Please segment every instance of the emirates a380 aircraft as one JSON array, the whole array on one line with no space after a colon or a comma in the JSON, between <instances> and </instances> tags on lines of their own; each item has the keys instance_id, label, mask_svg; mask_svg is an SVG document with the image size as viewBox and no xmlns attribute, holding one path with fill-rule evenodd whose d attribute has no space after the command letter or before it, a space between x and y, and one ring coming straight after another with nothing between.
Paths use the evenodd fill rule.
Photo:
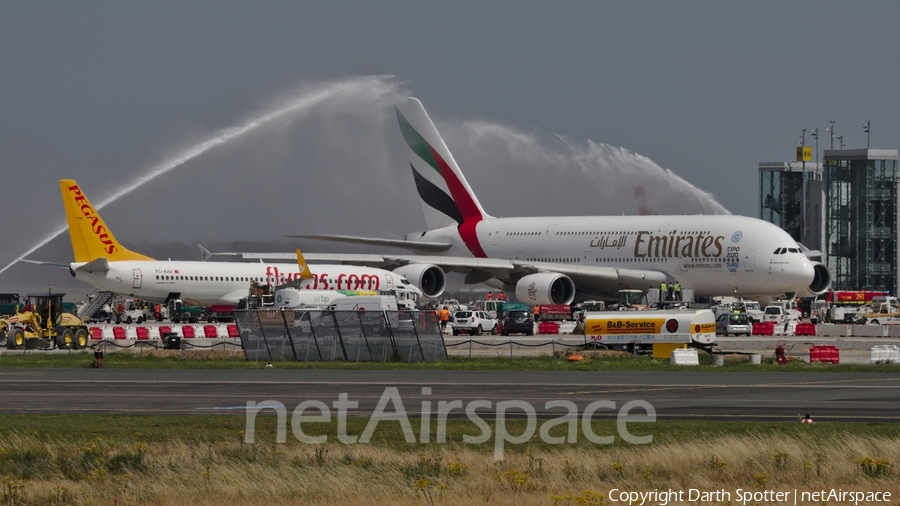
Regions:
<instances>
[{"instance_id":1,"label":"emirates a380 aircraft","mask_svg":"<svg viewBox=\"0 0 900 506\"><path fill-rule=\"evenodd\" d=\"M777 294L818 295L830 288L831 274L823 264L809 259L804 248L777 226L758 219L732 215L575 216L495 218L486 213L419 100L411 97L396 107L396 114L428 228L399 240L327 235L300 235L296 237L405 248L423 255L306 254L309 260L327 260L386 268L404 266L411 281L444 276L445 272L464 272L466 283L483 283L516 293L518 300L538 304L571 302L576 298L613 297L622 288L646 289L677 281L698 296L732 295L745 296L772 296ZM278 258L270 254L246 254L245 258Z\"/></svg>"}]
</instances>

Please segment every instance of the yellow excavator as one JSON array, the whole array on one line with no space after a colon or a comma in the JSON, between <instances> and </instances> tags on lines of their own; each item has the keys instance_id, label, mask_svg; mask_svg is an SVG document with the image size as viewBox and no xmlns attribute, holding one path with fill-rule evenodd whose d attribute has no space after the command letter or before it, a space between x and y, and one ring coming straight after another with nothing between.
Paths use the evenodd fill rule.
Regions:
<instances>
[{"instance_id":1,"label":"yellow excavator","mask_svg":"<svg viewBox=\"0 0 900 506\"><path fill-rule=\"evenodd\" d=\"M0 333L5 331L7 348L16 349L25 347L46 349L53 348L76 349L88 347L90 338L87 327L75 314L65 311L63 300L65 293L27 294L24 308L13 315L0 321Z\"/></svg>"}]
</instances>

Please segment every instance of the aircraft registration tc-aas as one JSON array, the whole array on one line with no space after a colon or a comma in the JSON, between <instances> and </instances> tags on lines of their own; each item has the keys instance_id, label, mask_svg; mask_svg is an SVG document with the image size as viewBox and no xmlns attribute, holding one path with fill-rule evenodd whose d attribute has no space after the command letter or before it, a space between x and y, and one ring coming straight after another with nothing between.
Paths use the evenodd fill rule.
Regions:
<instances>
[{"instance_id":1,"label":"aircraft registration tc-aas","mask_svg":"<svg viewBox=\"0 0 900 506\"><path fill-rule=\"evenodd\" d=\"M242 298L247 298L251 282L274 287L291 282L296 289L315 291L404 291L407 298L418 299L423 293L400 273L365 266L312 264L307 266L297 251L294 257L298 263L183 261L159 261L128 249L118 242L75 180L60 180L60 185L75 261L68 265L26 260L31 263L48 264L68 268L73 276L100 289L147 301L163 303L171 299L189 299L208 304L235 304ZM444 290L442 285L429 287L432 291L426 295L437 297Z\"/></svg>"},{"instance_id":2,"label":"aircraft registration tc-aas","mask_svg":"<svg viewBox=\"0 0 900 506\"><path fill-rule=\"evenodd\" d=\"M819 253L808 251L776 225L754 218L732 215L580 216L495 218L486 213L419 100L410 97L394 108L428 229L407 235L402 240L333 235L295 235L290 237L405 248L419 255L307 254L309 260L332 261L392 269L402 266L412 283L443 282L446 272L463 272L466 283L483 283L507 291L514 291L518 300L534 304L564 303L596 297L613 298L619 289L633 288L643 290L678 281L684 289L692 289L695 296L735 295L740 296L771 296L779 294L811 296L827 292L832 278L826 266L809 258ZM280 258L284 253L227 253L248 258Z\"/></svg>"}]
</instances>

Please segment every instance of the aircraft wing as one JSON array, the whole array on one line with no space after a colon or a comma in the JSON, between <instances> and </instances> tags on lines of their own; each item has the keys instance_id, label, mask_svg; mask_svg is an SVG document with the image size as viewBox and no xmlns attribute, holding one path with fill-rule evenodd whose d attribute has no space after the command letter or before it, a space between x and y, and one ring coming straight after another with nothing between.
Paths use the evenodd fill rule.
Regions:
<instances>
[{"instance_id":1,"label":"aircraft wing","mask_svg":"<svg viewBox=\"0 0 900 506\"><path fill-rule=\"evenodd\" d=\"M311 239L352 244L358 244L384 246L402 248L417 252L430 253L445 251L451 248L453 244L440 242L411 241L403 239L368 238L364 237L336 235L314 235L305 234L301 235L288 235L284 237Z\"/></svg>"},{"instance_id":2,"label":"aircraft wing","mask_svg":"<svg viewBox=\"0 0 900 506\"><path fill-rule=\"evenodd\" d=\"M614 296L618 290L625 288L635 288L644 289L657 286L668 278L662 271L567 264L454 256L329 253L304 253L305 260L312 262L339 263L381 268L389 270L413 263L423 263L435 265L447 272L456 272L466 275L466 283L477 283L496 278L506 283L514 284L523 276L539 272L553 272L569 276L575 284L576 289L598 295ZM295 260L297 255L290 253L214 253L214 255L224 255L237 256L247 260Z\"/></svg>"}]
</instances>

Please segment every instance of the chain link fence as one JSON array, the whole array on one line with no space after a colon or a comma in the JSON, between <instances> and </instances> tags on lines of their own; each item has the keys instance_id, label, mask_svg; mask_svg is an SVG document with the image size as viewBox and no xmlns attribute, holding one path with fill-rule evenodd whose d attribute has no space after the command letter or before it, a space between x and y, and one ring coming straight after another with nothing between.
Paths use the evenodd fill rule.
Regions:
<instances>
[{"instance_id":1,"label":"chain link fence","mask_svg":"<svg viewBox=\"0 0 900 506\"><path fill-rule=\"evenodd\" d=\"M380 361L427 362L447 359L447 353L436 314L428 311L387 311L254 310L250 311L235 311L235 321L240 331L242 346L248 360L280 361L287 360L312 361Z\"/></svg>"}]
</instances>

